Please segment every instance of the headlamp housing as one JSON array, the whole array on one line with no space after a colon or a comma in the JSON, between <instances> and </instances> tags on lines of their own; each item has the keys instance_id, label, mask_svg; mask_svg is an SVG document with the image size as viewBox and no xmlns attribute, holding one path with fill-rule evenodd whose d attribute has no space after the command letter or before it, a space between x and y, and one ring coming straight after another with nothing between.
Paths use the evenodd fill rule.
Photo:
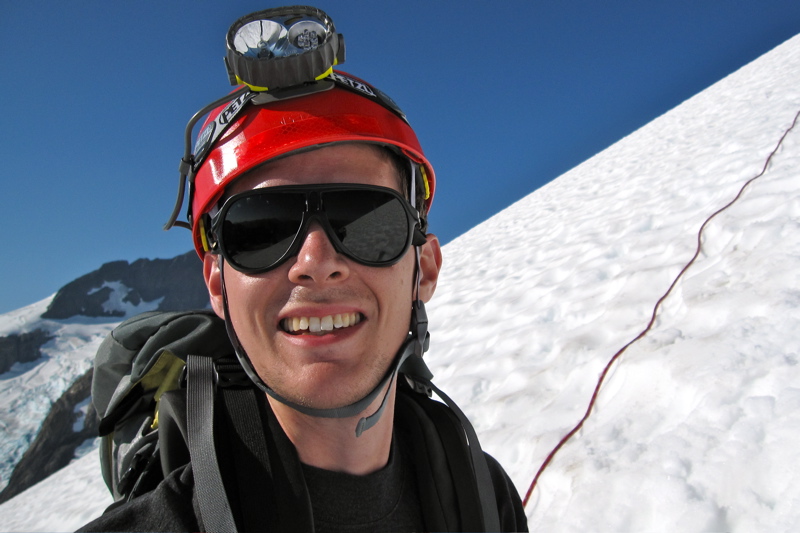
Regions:
<instances>
[{"instance_id":1,"label":"headlamp housing","mask_svg":"<svg viewBox=\"0 0 800 533\"><path fill-rule=\"evenodd\" d=\"M225 59L231 85L245 84L255 91L262 91L294 86L323 78L330 74L333 66L345 61L345 49L343 35L336 33L333 22L324 11L309 6L295 6L269 9L247 15L237 20L230 28L226 36L227 54Z\"/></svg>"}]
</instances>

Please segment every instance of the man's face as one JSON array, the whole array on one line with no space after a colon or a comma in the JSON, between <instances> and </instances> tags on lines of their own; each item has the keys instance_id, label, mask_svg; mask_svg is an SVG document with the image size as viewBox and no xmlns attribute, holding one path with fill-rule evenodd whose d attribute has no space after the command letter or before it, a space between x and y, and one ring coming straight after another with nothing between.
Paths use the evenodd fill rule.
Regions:
<instances>
[{"instance_id":1,"label":"man's face","mask_svg":"<svg viewBox=\"0 0 800 533\"><path fill-rule=\"evenodd\" d=\"M314 221L298 254L273 270L257 275L246 275L224 265L230 317L238 336L260 377L279 394L294 402L317 408L341 407L361 399L381 381L409 330L411 306L415 288L414 277L415 257L412 248L397 264L387 267L370 267L359 264L336 252L323 229ZM399 178L393 164L374 147L361 144L339 144L276 160L251 171L235 182L228 194L264 187L333 183L351 183L377 185L399 190ZM441 263L438 241L431 235L422 250L420 298L425 302L432 296ZM218 257L207 253L204 260L204 274L215 313L224 318ZM338 321L337 315L356 318L357 324L322 332L288 331L286 324L293 321Z\"/></svg>"}]
</instances>

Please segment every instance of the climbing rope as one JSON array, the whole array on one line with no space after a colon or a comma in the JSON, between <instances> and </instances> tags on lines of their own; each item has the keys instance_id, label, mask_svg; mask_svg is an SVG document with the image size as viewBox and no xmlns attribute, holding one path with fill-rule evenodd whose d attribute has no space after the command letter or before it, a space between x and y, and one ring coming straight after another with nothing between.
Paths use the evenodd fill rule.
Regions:
<instances>
[{"instance_id":1,"label":"climbing rope","mask_svg":"<svg viewBox=\"0 0 800 533\"><path fill-rule=\"evenodd\" d=\"M601 373L598 380L585 413L579 421L558 443L548 455L533 479L523 500L523 507L527 505L540 477L558 452L581 428L591 413L603 383L611 367L630 346L644 337L653 327L658 312L663 303L683 276L700 255L702 248L702 237L706 227L715 217L729 208L737 202L751 183L765 174L772 159L789 133L795 126L800 116L799 110L791 124L784 132L774 149L768 156L760 173L746 181L742 186L737 194L730 202L713 213L704 221L697 233L697 241L695 253L682 269L667 290L658 300L654 306L650 320L646 327L634 338L626 344L612 356Z\"/></svg>"}]
</instances>

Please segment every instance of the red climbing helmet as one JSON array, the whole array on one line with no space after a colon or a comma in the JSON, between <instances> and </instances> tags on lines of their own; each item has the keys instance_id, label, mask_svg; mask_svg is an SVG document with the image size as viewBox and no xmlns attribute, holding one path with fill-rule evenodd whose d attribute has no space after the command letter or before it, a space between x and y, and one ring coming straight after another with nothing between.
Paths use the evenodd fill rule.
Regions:
<instances>
[{"instance_id":1,"label":"red climbing helmet","mask_svg":"<svg viewBox=\"0 0 800 533\"><path fill-rule=\"evenodd\" d=\"M333 82L330 88L299 97L289 98L258 105L257 97L245 103L248 108L240 113L211 148L194 174L190 218L195 248L202 257L204 250L199 224L202 215L213 208L223 195L227 186L244 173L274 158L326 144L346 142L362 142L379 144L392 148L419 165L418 181L424 189L425 207L429 206L432 200L435 186L434 172L423 152L415 133L397 107L382 93L361 80L341 72L335 72L327 79ZM205 124L211 124L225 110L223 106L215 110Z\"/></svg>"}]
</instances>

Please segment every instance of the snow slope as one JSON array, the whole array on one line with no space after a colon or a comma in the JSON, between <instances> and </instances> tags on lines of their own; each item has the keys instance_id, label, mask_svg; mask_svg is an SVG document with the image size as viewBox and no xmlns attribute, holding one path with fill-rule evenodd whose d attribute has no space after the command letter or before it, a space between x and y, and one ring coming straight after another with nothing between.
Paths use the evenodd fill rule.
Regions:
<instances>
[{"instance_id":1,"label":"snow slope","mask_svg":"<svg viewBox=\"0 0 800 533\"><path fill-rule=\"evenodd\" d=\"M97 349L102 340L123 318L117 317L94 318L78 316L63 320L41 319L42 315L53 300L53 296L18 310L0 315L0 336L25 333L40 329L49 333L53 338L41 347L41 359L28 363L17 363L7 372L0 375L0 466L0 490L6 486L14 467L32 442L54 402L70 387L75 380L90 368ZM158 308L161 298L135 305L122 301L130 289L119 283L113 283L111 294L104 306L107 311L119 311L131 316Z\"/></svg>"},{"instance_id":2,"label":"snow slope","mask_svg":"<svg viewBox=\"0 0 800 533\"><path fill-rule=\"evenodd\" d=\"M439 384L468 412L485 446L506 467L522 495L548 453L584 414L598 375L614 353L645 328L655 304L693 254L699 227L708 216L731 200L747 180L759 174L767 158L800 109L800 35L688 101L447 245L443 277L429 311L433 344L427 357ZM800 464L800 258L800 128L789 133L765 174L749 186L739 202L709 223L701 255L666 300L652 331L616 362L583 429L560 452L542 476L527 508L531 529L565 531L784 531L800 529L800 487L794 480L795 465ZM90 455L0 507L2 529L66 531L75 528L103 508L102 481ZM448 177L441 177L441 193L447 195Z\"/></svg>"},{"instance_id":3,"label":"snow slope","mask_svg":"<svg viewBox=\"0 0 800 533\"><path fill-rule=\"evenodd\" d=\"M16 311L0 315L0 336L29 332L40 328L55 337L41 347L42 357L34 362L14 364L11 370L0 375L0 460L0 489L6 486L14 467L35 437L51 406L70 386L76 379L90 368L97 348L102 340L119 320L112 323L81 317L67 321L45 320L39 318L51 301L51 297ZM3 523L0 518L0 530Z\"/></svg>"}]
</instances>

